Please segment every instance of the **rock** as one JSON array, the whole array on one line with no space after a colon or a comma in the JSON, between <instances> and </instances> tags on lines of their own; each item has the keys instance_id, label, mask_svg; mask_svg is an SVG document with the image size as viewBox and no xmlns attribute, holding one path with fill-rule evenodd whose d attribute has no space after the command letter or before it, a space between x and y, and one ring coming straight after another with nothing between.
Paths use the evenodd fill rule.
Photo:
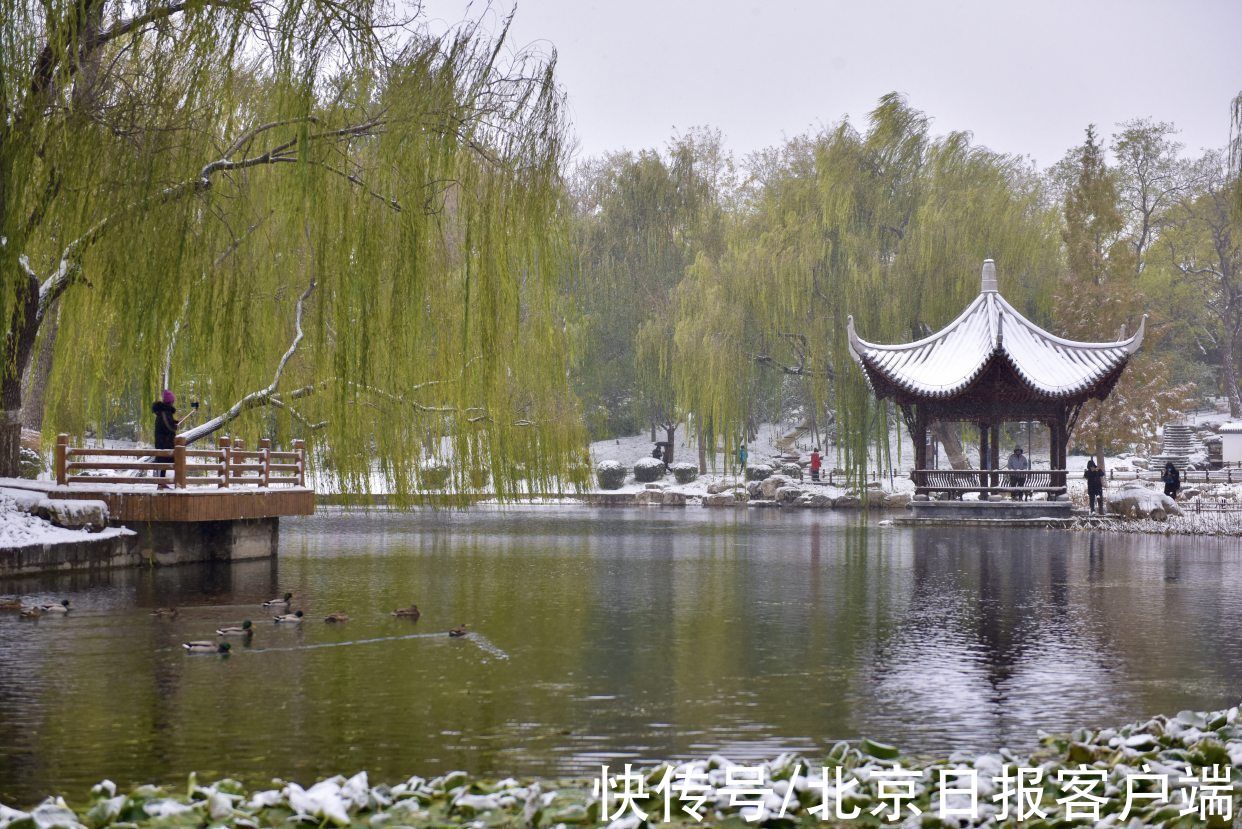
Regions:
<instances>
[{"instance_id":1,"label":"rock","mask_svg":"<svg viewBox=\"0 0 1242 829\"><path fill-rule=\"evenodd\" d=\"M736 487L736 484L724 481L719 481L709 484L706 488L706 492L709 494L718 494L731 491Z\"/></svg>"},{"instance_id":2,"label":"rock","mask_svg":"<svg viewBox=\"0 0 1242 829\"><path fill-rule=\"evenodd\" d=\"M886 495L883 500L883 507L893 509L903 509L911 502L911 494L906 492L894 492Z\"/></svg>"},{"instance_id":3,"label":"rock","mask_svg":"<svg viewBox=\"0 0 1242 829\"><path fill-rule=\"evenodd\" d=\"M1136 482L1132 482L1107 499L1107 508L1110 513L1127 518L1145 518L1157 521L1165 521L1169 515L1183 515L1182 511L1172 498Z\"/></svg>"},{"instance_id":4,"label":"rock","mask_svg":"<svg viewBox=\"0 0 1242 829\"><path fill-rule=\"evenodd\" d=\"M697 479L699 473L697 464L686 462L677 462L672 465L671 470L677 483L682 484L687 484L692 482Z\"/></svg>"},{"instance_id":5,"label":"rock","mask_svg":"<svg viewBox=\"0 0 1242 829\"><path fill-rule=\"evenodd\" d=\"M646 457L637 461L634 465L633 470L636 481L645 483L656 481L663 477L667 470L664 463L659 459L652 457Z\"/></svg>"},{"instance_id":6,"label":"rock","mask_svg":"<svg viewBox=\"0 0 1242 829\"><path fill-rule=\"evenodd\" d=\"M1130 460L1131 465L1139 469L1145 470L1150 468L1149 460L1135 457Z\"/></svg>"},{"instance_id":7,"label":"rock","mask_svg":"<svg viewBox=\"0 0 1242 829\"><path fill-rule=\"evenodd\" d=\"M624 484L627 474L627 470L620 462L613 460L605 460L596 467L596 476L599 487L605 490L613 490L618 489Z\"/></svg>"},{"instance_id":8,"label":"rock","mask_svg":"<svg viewBox=\"0 0 1242 829\"><path fill-rule=\"evenodd\" d=\"M665 484L656 482L652 483L648 483L644 485L644 490L661 490L665 489Z\"/></svg>"},{"instance_id":9,"label":"rock","mask_svg":"<svg viewBox=\"0 0 1242 829\"><path fill-rule=\"evenodd\" d=\"M803 478L803 470L801 465L796 462L787 462L782 465L780 469L781 474L793 480L801 481Z\"/></svg>"},{"instance_id":10,"label":"rock","mask_svg":"<svg viewBox=\"0 0 1242 829\"><path fill-rule=\"evenodd\" d=\"M1180 494L1185 498L1193 498L1202 496L1202 491L1197 488L1184 488Z\"/></svg>"},{"instance_id":11,"label":"rock","mask_svg":"<svg viewBox=\"0 0 1242 829\"><path fill-rule=\"evenodd\" d=\"M794 482L789 477L782 475L773 475L763 479L760 487L761 493L765 499L775 499L777 491L781 488L792 484Z\"/></svg>"},{"instance_id":12,"label":"rock","mask_svg":"<svg viewBox=\"0 0 1242 829\"><path fill-rule=\"evenodd\" d=\"M778 503L785 504L790 504L797 501L803 494L802 488L787 485L776 490L775 495L775 499Z\"/></svg>"},{"instance_id":13,"label":"rock","mask_svg":"<svg viewBox=\"0 0 1242 829\"><path fill-rule=\"evenodd\" d=\"M100 500L43 499L35 509L34 513L58 526L69 529L86 529L94 531L105 529L108 525L109 515L106 503Z\"/></svg>"},{"instance_id":14,"label":"rock","mask_svg":"<svg viewBox=\"0 0 1242 829\"><path fill-rule=\"evenodd\" d=\"M728 507L743 506L749 501L749 494L744 490L738 489L727 493L710 494L705 496L702 500L703 507Z\"/></svg>"},{"instance_id":15,"label":"rock","mask_svg":"<svg viewBox=\"0 0 1242 829\"><path fill-rule=\"evenodd\" d=\"M882 482L877 480L878 481L873 481L867 482L866 487L869 490L882 490Z\"/></svg>"},{"instance_id":16,"label":"rock","mask_svg":"<svg viewBox=\"0 0 1242 829\"><path fill-rule=\"evenodd\" d=\"M921 502L930 500L928 495L924 494L915 494L912 500Z\"/></svg>"},{"instance_id":17,"label":"rock","mask_svg":"<svg viewBox=\"0 0 1242 829\"><path fill-rule=\"evenodd\" d=\"M833 507L833 498L826 494L819 492L809 492L803 494L796 505L800 507L812 509L827 509Z\"/></svg>"},{"instance_id":18,"label":"rock","mask_svg":"<svg viewBox=\"0 0 1242 829\"><path fill-rule=\"evenodd\" d=\"M747 465L744 478L748 481L761 481L773 474L774 470L770 465L764 464L757 464L753 465Z\"/></svg>"},{"instance_id":19,"label":"rock","mask_svg":"<svg viewBox=\"0 0 1242 829\"><path fill-rule=\"evenodd\" d=\"M762 481L749 481L745 487L751 499L754 500L762 497Z\"/></svg>"},{"instance_id":20,"label":"rock","mask_svg":"<svg viewBox=\"0 0 1242 829\"><path fill-rule=\"evenodd\" d=\"M637 505L660 505L662 502L663 492L659 490L644 489L644 490L634 494L633 499L633 503Z\"/></svg>"},{"instance_id":21,"label":"rock","mask_svg":"<svg viewBox=\"0 0 1242 829\"><path fill-rule=\"evenodd\" d=\"M844 509L857 509L863 507L863 502L856 492L849 492L833 500L833 508Z\"/></svg>"},{"instance_id":22,"label":"rock","mask_svg":"<svg viewBox=\"0 0 1242 829\"><path fill-rule=\"evenodd\" d=\"M685 493L676 491L666 491L662 492L662 505L667 506L685 506L687 503L687 497Z\"/></svg>"}]
</instances>

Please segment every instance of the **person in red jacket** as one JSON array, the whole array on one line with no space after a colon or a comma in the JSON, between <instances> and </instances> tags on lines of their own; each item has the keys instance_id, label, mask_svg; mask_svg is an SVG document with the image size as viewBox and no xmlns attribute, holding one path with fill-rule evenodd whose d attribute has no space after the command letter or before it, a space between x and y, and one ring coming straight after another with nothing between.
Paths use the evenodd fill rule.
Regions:
<instances>
[{"instance_id":1,"label":"person in red jacket","mask_svg":"<svg viewBox=\"0 0 1242 829\"><path fill-rule=\"evenodd\" d=\"M818 482L820 479L820 471L822 463L819 447L815 447L810 456L810 470L812 480Z\"/></svg>"}]
</instances>

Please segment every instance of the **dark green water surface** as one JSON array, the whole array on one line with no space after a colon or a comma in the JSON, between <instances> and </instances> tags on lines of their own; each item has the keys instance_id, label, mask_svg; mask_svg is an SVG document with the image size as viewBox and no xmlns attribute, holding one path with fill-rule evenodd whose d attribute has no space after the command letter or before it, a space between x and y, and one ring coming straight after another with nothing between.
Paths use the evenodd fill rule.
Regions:
<instances>
[{"instance_id":1,"label":"dark green water surface","mask_svg":"<svg viewBox=\"0 0 1242 829\"><path fill-rule=\"evenodd\" d=\"M283 522L278 560L0 581L0 597L16 594L33 601L70 598L69 616L28 622L0 613L0 802L28 806L49 792L77 799L105 776L122 784L181 781L191 771L265 785L274 775L307 783L320 776L367 769L377 783L460 768L484 775L589 775L600 763L722 754L739 761L822 750L839 739L872 736L919 755L1035 745L1038 730L1114 725L1160 713L1237 704L1242 688L1242 545L1230 540L1080 534L1045 530L908 529L861 524L857 518L776 511L631 510L566 507L322 514ZM227 659L185 654L179 644L249 617L258 632ZM308 620L298 629L275 625L258 603L288 589ZM413 601L424 611L417 624L388 614ZM452 640L444 632L463 621L476 633ZM152 607L180 607L174 621L150 616ZM324 624L323 616L338 610L353 618L345 625Z\"/></svg>"}]
</instances>

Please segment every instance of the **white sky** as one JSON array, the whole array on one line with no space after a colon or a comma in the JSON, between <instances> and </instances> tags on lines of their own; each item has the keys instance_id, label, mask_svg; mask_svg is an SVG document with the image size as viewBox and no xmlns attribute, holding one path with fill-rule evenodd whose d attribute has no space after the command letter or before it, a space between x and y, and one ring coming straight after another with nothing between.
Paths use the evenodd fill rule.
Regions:
<instances>
[{"instance_id":1,"label":"white sky","mask_svg":"<svg viewBox=\"0 0 1242 829\"><path fill-rule=\"evenodd\" d=\"M569 97L571 117L582 155L663 145L672 133L702 124L721 128L728 144L739 156L849 115L858 124L882 94L895 90L933 118L936 133L970 129L976 142L1000 151L1030 156L1045 167L1081 141L1086 124L1095 122L1106 137L1120 120L1145 116L1176 123L1189 153L1228 142L1230 100L1242 90L1242 0L819 0L520 0L509 44L558 51L560 80ZM425 0L424 11L439 25L487 8L461 0ZM511 0L499 0L487 14L493 25L511 7Z\"/></svg>"}]
</instances>

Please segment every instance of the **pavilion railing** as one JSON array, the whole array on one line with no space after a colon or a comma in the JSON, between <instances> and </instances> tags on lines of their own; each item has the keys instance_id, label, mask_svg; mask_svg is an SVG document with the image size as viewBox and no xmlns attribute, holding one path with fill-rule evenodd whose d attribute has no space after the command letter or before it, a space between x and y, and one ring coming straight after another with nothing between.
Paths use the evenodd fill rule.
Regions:
<instances>
[{"instance_id":1,"label":"pavilion railing","mask_svg":"<svg viewBox=\"0 0 1242 829\"><path fill-rule=\"evenodd\" d=\"M190 449L182 437L176 437L174 449L79 447L69 447L69 435L62 434L57 437L53 464L57 485L80 484L114 484L149 485L164 488L255 486L305 486L306 458L304 442L296 439L290 452L273 450L270 439L261 439L257 449L247 450L241 439L219 438L216 449Z\"/></svg>"},{"instance_id":2,"label":"pavilion railing","mask_svg":"<svg viewBox=\"0 0 1242 829\"><path fill-rule=\"evenodd\" d=\"M1036 493L1044 493L1050 498L1066 493L1066 470L1027 470L991 469L985 470L917 469L910 472L916 488L916 494L954 499L961 499L964 494L979 493L982 498L994 495L1026 496Z\"/></svg>"}]
</instances>

